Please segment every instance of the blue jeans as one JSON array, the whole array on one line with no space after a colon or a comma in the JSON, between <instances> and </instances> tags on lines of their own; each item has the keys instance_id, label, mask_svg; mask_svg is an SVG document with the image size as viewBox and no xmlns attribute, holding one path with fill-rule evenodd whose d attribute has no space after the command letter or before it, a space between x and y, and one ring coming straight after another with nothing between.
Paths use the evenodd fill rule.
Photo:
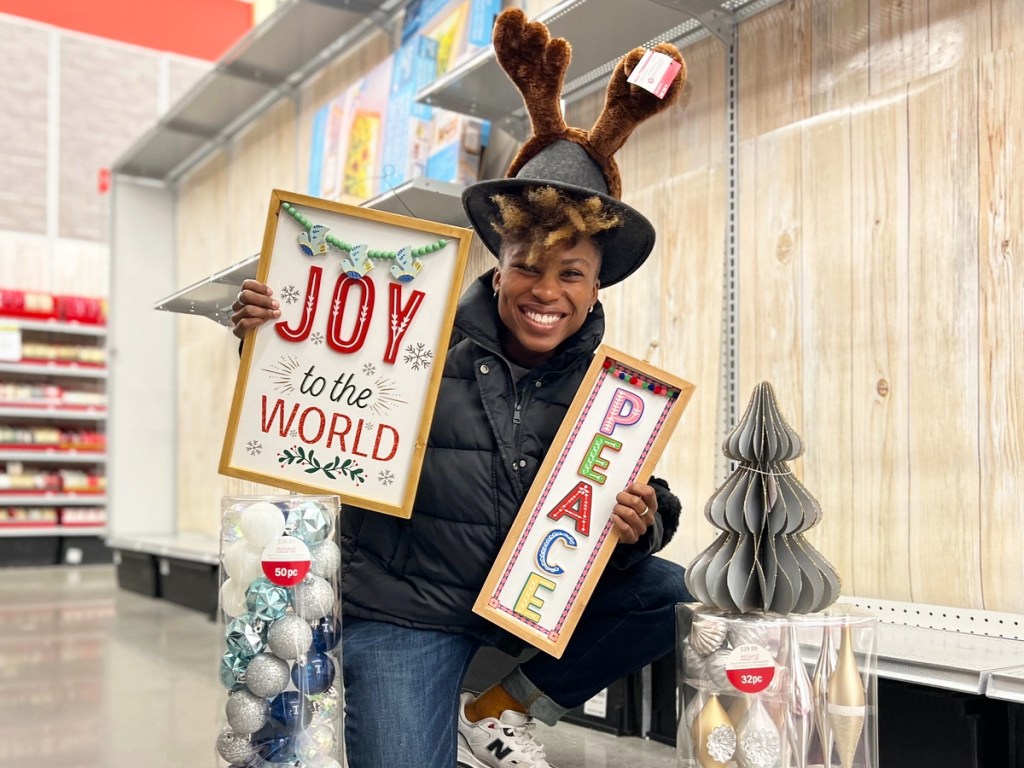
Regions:
<instances>
[{"instance_id":1,"label":"blue jeans","mask_svg":"<svg viewBox=\"0 0 1024 768\"><path fill-rule=\"evenodd\" d=\"M345 733L349 768L395 768L403 765L442 768L456 764L458 698L463 678L479 642L462 634L406 628L381 622L349 618L344 620L342 653L345 688ZM652 556L623 571L609 568L601 578L561 659L539 652L503 679L505 688L539 720L551 724L614 682L672 651L675 645L675 605L692 599L686 591L681 566Z\"/></svg>"}]
</instances>

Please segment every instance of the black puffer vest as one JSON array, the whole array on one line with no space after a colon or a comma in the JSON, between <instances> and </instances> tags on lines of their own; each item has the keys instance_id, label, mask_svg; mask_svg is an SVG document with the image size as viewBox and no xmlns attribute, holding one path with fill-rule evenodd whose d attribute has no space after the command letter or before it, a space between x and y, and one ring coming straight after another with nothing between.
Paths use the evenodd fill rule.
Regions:
<instances>
[{"instance_id":1,"label":"black puffer vest","mask_svg":"<svg viewBox=\"0 0 1024 768\"><path fill-rule=\"evenodd\" d=\"M491 288L491 272L473 283L459 303L412 515L409 521L348 506L341 515L342 587L345 614L419 628L472 633L492 642L498 631L470 610L604 334L604 315L598 303L580 330L566 341L546 363L530 371L516 384L501 351L498 335L501 326ZM645 553L661 542L661 521L656 530L642 542Z\"/></svg>"}]
</instances>

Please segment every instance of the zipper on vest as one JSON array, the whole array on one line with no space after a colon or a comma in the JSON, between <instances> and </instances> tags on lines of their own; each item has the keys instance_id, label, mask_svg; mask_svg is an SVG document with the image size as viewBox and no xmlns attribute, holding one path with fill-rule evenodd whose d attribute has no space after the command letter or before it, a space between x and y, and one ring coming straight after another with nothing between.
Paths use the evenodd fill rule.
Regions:
<instances>
[{"instance_id":1,"label":"zipper on vest","mask_svg":"<svg viewBox=\"0 0 1024 768\"><path fill-rule=\"evenodd\" d=\"M518 397L514 405L513 424L517 425L521 423L521 403Z\"/></svg>"}]
</instances>

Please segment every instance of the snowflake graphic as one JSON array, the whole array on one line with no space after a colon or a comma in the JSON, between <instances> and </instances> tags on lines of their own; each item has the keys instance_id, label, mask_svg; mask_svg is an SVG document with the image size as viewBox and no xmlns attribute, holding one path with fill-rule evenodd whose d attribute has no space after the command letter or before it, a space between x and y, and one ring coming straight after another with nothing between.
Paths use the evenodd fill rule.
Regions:
<instances>
[{"instance_id":1,"label":"snowflake graphic","mask_svg":"<svg viewBox=\"0 0 1024 768\"><path fill-rule=\"evenodd\" d=\"M389 470L384 469L379 473L377 478L381 485L385 486L389 486L394 483L395 479L395 475Z\"/></svg>"},{"instance_id":2,"label":"snowflake graphic","mask_svg":"<svg viewBox=\"0 0 1024 768\"><path fill-rule=\"evenodd\" d=\"M374 427L374 423L372 422L368 421L364 422L364 428L367 430L372 431Z\"/></svg>"},{"instance_id":3,"label":"snowflake graphic","mask_svg":"<svg viewBox=\"0 0 1024 768\"><path fill-rule=\"evenodd\" d=\"M283 288L281 292L281 297L284 302L288 304L292 304L298 301L300 295L298 290L292 285L288 285Z\"/></svg>"},{"instance_id":4,"label":"snowflake graphic","mask_svg":"<svg viewBox=\"0 0 1024 768\"><path fill-rule=\"evenodd\" d=\"M319 332L315 332L310 335L309 339L313 344L318 345L322 344L324 340L323 334Z\"/></svg>"},{"instance_id":5,"label":"snowflake graphic","mask_svg":"<svg viewBox=\"0 0 1024 768\"><path fill-rule=\"evenodd\" d=\"M289 433L289 437L291 438L295 438L299 435L297 429L292 429Z\"/></svg>"},{"instance_id":6,"label":"snowflake graphic","mask_svg":"<svg viewBox=\"0 0 1024 768\"><path fill-rule=\"evenodd\" d=\"M432 350L426 348L425 344L418 343L414 345L410 344L405 351L404 360L414 371L425 370L429 367L432 361L433 354Z\"/></svg>"},{"instance_id":7,"label":"snowflake graphic","mask_svg":"<svg viewBox=\"0 0 1024 768\"><path fill-rule=\"evenodd\" d=\"M375 375L376 371L375 366L371 363L364 364L362 370L365 376L371 376Z\"/></svg>"},{"instance_id":8,"label":"snowflake graphic","mask_svg":"<svg viewBox=\"0 0 1024 768\"><path fill-rule=\"evenodd\" d=\"M262 444L255 440L250 440L246 445L246 449L248 453L252 456L258 455L262 452L263 448Z\"/></svg>"}]
</instances>

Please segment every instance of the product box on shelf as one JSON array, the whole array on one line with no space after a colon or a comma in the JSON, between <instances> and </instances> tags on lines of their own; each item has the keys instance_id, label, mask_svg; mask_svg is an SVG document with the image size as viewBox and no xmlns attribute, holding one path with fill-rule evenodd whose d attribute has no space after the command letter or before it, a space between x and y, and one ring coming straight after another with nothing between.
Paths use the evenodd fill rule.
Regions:
<instances>
[{"instance_id":1,"label":"product box on shelf","mask_svg":"<svg viewBox=\"0 0 1024 768\"><path fill-rule=\"evenodd\" d=\"M425 175L427 159L433 135L432 107L416 102L416 93L434 79L436 71L437 41L431 38L417 35L402 44L395 53L385 127L385 139L382 151L382 192L395 187L407 180Z\"/></svg>"},{"instance_id":2,"label":"product box on shelf","mask_svg":"<svg viewBox=\"0 0 1024 768\"><path fill-rule=\"evenodd\" d=\"M224 709L226 722L216 742L217 756L230 765L300 764L328 768L340 768L344 751L341 718L342 685L340 659L339 549L335 540L339 502L336 496L226 497L222 505L220 613L224 621L224 645L219 678L227 693Z\"/></svg>"},{"instance_id":3,"label":"product box on shelf","mask_svg":"<svg viewBox=\"0 0 1024 768\"><path fill-rule=\"evenodd\" d=\"M478 181L482 147L486 145L489 131L489 122L444 110L434 110L433 133L430 152L426 166L426 175L430 178L455 184L468 185Z\"/></svg>"},{"instance_id":4,"label":"product box on shelf","mask_svg":"<svg viewBox=\"0 0 1024 768\"><path fill-rule=\"evenodd\" d=\"M52 296L43 292L0 289L0 316L6 316L31 319L50 319L55 317L55 303Z\"/></svg>"},{"instance_id":5,"label":"product box on shelf","mask_svg":"<svg viewBox=\"0 0 1024 768\"><path fill-rule=\"evenodd\" d=\"M683 604L677 610L680 697L677 742L680 768L817 768L878 768L876 647L876 620L871 616L842 606L815 615L739 615Z\"/></svg>"}]
</instances>

